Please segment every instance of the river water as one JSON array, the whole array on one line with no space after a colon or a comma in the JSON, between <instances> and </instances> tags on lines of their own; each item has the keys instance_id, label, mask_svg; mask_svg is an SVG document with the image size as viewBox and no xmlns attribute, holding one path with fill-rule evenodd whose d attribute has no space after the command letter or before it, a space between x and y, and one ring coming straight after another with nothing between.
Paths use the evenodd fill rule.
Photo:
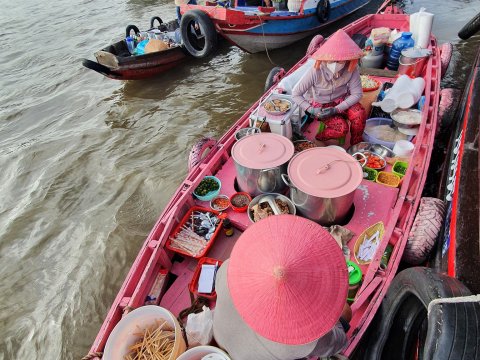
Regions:
<instances>
[{"instance_id":1,"label":"river water","mask_svg":"<svg viewBox=\"0 0 480 360\"><path fill-rule=\"evenodd\" d=\"M172 194L186 174L186 161L190 147L203 135L218 137L261 95L265 79L272 65L265 54L248 55L224 43L214 57L202 60L193 60L168 74L144 81L121 82L108 79L81 66L81 57L93 58L93 52L121 37L130 22L145 30L154 14L168 20L174 17L174 1L132 0L66 0L50 4L36 0L28 0L12 3L1 0L0 22L3 26L0 60L0 209L0 359L78 359L87 353L112 302L142 243ZM436 14L434 29L440 42L451 41L457 50L444 84L461 88L464 84L480 41L479 36L463 42L455 36L458 30L480 10L480 0L435 1L425 0L406 4L407 11L411 12L423 6ZM305 53L309 39L288 48L270 52L270 58L277 64L289 68ZM368 6L322 33L327 35L353 19L376 10L380 1L374 0Z\"/></svg>"}]
</instances>

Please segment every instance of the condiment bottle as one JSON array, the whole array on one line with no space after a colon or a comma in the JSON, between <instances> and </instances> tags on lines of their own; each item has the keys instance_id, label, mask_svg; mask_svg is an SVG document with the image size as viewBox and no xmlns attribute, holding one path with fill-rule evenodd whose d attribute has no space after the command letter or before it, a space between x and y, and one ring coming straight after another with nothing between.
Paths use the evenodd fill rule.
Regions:
<instances>
[{"instance_id":1,"label":"condiment bottle","mask_svg":"<svg viewBox=\"0 0 480 360\"><path fill-rule=\"evenodd\" d=\"M222 226L226 236L229 237L233 235L234 231L234 229L229 219L225 219L223 222L223 226Z\"/></svg>"}]
</instances>

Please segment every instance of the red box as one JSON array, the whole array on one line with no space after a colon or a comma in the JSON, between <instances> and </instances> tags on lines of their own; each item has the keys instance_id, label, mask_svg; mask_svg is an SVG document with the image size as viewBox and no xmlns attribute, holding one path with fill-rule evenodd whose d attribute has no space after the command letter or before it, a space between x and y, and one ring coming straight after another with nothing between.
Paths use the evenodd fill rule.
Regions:
<instances>
[{"instance_id":1,"label":"red box","mask_svg":"<svg viewBox=\"0 0 480 360\"><path fill-rule=\"evenodd\" d=\"M226 217L226 213L221 215L218 211L197 206L193 206L195 207L190 208L183 218L171 234L167 240L166 245L168 249L181 254L191 257L196 258L200 258L204 256L208 251L213 244L214 241L222 227L223 223L223 219ZM175 237L180 231L182 226L190 219L191 215L194 211L210 212L216 215L216 216L221 219L207 245L201 253L197 256L193 256L192 254L177 248L171 247L171 237Z\"/></svg>"},{"instance_id":2,"label":"red box","mask_svg":"<svg viewBox=\"0 0 480 360\"><path fill-rule=\"evenodd\" d=\"M189 284L189 289L190 293L195 294L193 295L204 297L211 300L215 300L217 296L215 289L211 294L202 293L198 293L197 288L198 290L198 283L202 266L203 264L214 265L218 263L218 268L224 262L212 258L204 257L199 260L191 281Z\"/></svg>"}]
</instances>

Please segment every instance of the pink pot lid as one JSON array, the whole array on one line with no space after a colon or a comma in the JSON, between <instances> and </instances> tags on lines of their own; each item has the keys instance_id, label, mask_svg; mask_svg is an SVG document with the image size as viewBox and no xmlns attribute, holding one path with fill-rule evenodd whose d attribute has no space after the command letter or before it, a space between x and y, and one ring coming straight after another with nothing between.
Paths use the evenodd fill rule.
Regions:
<instances>
[{"instance_id":1,"label":"pink pot lid","mask_svg":"<svg viewBox=\"0 0 480 360\"><path fill-rule=\"evenodd\" d=\"M245 137L236 142L232 149L232 158L240 165L252 169L269 169L287 163L292 157L294 153L294 145L289 139L280 135L272 133L261 133Z\"/></svg>"},{"instance_id":2,"label":"pink pot lid","mask_svg":"<svg viewBox=\"0 0 480 360\"><path fill-rule=\"evenodd\" d=\"M330 148L324 148L318 147L305 150L294 156L290 162L288 168L288 175L293 186L306 194L318 197L327 198L336 198L353 192L360 184L363 178L363 172L359 163L349 154Z\"/></svg>"}]
</instances>

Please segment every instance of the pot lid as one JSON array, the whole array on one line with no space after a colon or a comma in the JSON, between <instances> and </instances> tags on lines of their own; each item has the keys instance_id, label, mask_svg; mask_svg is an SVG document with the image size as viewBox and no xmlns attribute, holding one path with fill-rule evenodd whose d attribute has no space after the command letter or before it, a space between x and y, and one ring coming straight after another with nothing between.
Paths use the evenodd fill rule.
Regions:
<instances>
[{"instance_id":1,"label":"pot lid","mask_svg":"<svg viewBox=\"0 0 480 360\"><path fill-rule=\"evenodd\" d=\"M305 150L293 157L288 166L288 175L293 186L303 192L313 196L325 198L336 198L353 192L360 184L363 178L363 172L359 163L349 154L330 148L322 148L318 147Z\"/></svg>"},{"instance_id":2,"label":"pot lid","mask_svg":"<svg viewBox=\"0 0 480 360\"><path fill-rule=\"evenodd\" d=\"M402 55L409 58L421 58L430 56L433 52L429 49L417 48L408 48L401 51L401 55Z\"/></svg>"},{"instance_id":3,"label":"pot lid","mask_svg":"<svg viewBox=\"0 0 480 360\"><path fill-rule=\"evenodd\" d=\"M289 139L280 135L272 133L261 133L245 137L236 142L232 149L232 158L240 165L252 169L267 169L279 166L288 162L294 154L294 145Z\"/></svg>"}]
</instances>

